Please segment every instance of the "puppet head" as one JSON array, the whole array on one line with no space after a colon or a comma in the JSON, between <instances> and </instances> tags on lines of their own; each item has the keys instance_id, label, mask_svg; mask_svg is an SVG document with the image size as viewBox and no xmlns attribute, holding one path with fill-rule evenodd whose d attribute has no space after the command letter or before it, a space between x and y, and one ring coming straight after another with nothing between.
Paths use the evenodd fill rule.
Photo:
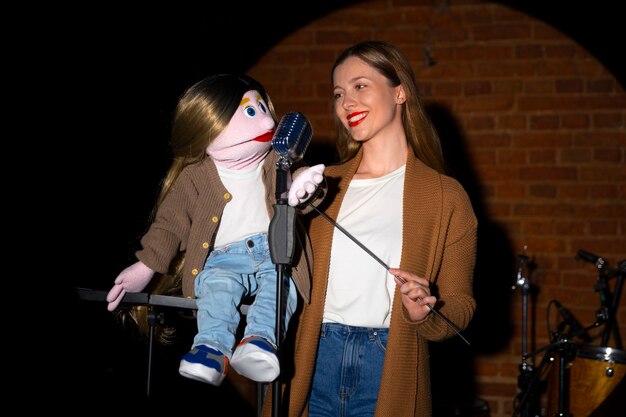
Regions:
<instances>
[{"instance_id":1,"label":"puppet head","mask_svg":"<svg viewBox=\"0 0 626 417\"><path fill-rule=\"evenodd\" d=\"M275 121L270 113L268 106L257 90L250 90L244 94L240 104L226 127L207 147L207 154L219 165L232 169L244 169L251 166L256 166L267 154L271 147L271 141L274 131Z\"/></svg>"},{"instance_id":2,"label":"puppet head","mask_svg":"<svg viewBox=\"0 0 626 417\"><path fill-rule=\"evenodd\" d=\"M263 86L251 77L226 74L219 74L200 81L188 89L179 100L173 122L171 148L176 158L183 158L186 165L200 160L208 155L218 164L230 169L241 169L255 165L269 152L276 119L273 105Z\"/></svg>"}]
</instances>

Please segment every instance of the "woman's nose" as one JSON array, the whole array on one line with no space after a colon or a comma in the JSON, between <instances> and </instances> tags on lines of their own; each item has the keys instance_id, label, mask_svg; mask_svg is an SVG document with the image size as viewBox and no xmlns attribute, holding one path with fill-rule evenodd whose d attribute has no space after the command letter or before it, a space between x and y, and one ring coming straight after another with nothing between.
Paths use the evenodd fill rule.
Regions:
<instances>
[{"instance_id":1,"label":"woman's nose","mask_svg":"<svg viewBox=\"0 0 626 417\"><path fill-rule=\"evenodd\" d=\"M347 109L350 108L352 108L356 103L352 96L346 94L343 101L342 106Z\"/></svg>"}]
</instances>

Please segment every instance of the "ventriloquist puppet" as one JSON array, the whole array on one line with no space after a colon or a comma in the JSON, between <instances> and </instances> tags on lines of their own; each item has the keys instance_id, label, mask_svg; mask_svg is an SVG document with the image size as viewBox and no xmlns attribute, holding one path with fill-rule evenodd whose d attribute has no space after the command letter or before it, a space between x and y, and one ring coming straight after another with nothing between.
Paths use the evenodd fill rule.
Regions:
<instances>
[{"instance_id":1,"label":"ventriloquist puppet","mask_svg":"<svg viewBox=\"0 0 626 417\"><path fill-rule=\"evenodd\" d=\"M271 151L271 143L277 120L271 100L263 86L251 77L219 74L197 82L182 95L176 107L171 134L171 144L174 160L165 178L149 229L141 240L141 249L136 252L137 261L119 274L107 296L108 311L115 310L126 292L141 292L156 274L167 274L178 255L184 253L182 269L182 296L197 298L197 331L191 350L181 358L179 373L186 377L219 386L231 365L239 374L258 382L272 382L280 373L275 330L276 320L277 269L270 256L267 230L274 213L278 154ZM298 219L295 240L299 253L294 259L285 293L284 330L297 306L299 293L304 303L309 301L312 263L309 239ZM324 165L294 167L292 183L288 191L288 205L297 206L312 198L321 199L316 191L323 182ZM254 297L246 313L246 324L242 339L235 349L236 334L241 318L239 307L244 297Z\"/></svg>"}]
</instances>

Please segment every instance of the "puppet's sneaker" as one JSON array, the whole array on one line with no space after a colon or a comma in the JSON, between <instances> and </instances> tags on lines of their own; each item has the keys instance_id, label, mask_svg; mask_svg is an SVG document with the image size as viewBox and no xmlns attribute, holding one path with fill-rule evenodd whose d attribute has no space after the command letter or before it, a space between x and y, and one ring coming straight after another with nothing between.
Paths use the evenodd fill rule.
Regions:
<instances>
[{"instance_id":1,"label":"puppet's sneaker","mask_svg":"<svg viewBox=\"0 0 626 417\"><path fill-rule=\"evenodd\" d=\"M184 377L207 383L215 386L219 386L225 377L228 369L228 358L223 353L216 349L205 345L199 345L194 347L186 354L182 358L179 367L179 373Z\"/></svg>"},{"instance_id":2,"label":"puppet's sneaker","mask_svg":"<svg viewBox=\"0 0 626 417\"><path fill-rule=\"evenodd\" d=\"M252 380L259 382L272 382L277 378L280 372L280 366L276 349L272 344L262 337L255 336L251 336L243 339L236 349L231 359L230 364L239 374Z\"/></svg>"}]
</instances>

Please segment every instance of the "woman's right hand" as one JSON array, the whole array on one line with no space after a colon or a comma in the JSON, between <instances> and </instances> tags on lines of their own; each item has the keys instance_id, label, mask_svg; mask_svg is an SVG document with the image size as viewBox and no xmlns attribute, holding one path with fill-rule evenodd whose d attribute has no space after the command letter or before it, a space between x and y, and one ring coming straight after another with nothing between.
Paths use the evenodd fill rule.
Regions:
<instances>
[{"instance_id":1,"label":"woman's right hand","mask_svg":"<svg viewBox=\"0 0 626 417\"><path fill-rule=\"evenodd\" d=\"M394 268L389 268L388 272L394 275L396 282L400 287L400 291L402 298L402 302L410 317L414 321L420 321L425 319L430 312L430 306L434 306L437 301L435 296L430 295L429 281L413 273Z\"/></svg>"}]
</instances>

